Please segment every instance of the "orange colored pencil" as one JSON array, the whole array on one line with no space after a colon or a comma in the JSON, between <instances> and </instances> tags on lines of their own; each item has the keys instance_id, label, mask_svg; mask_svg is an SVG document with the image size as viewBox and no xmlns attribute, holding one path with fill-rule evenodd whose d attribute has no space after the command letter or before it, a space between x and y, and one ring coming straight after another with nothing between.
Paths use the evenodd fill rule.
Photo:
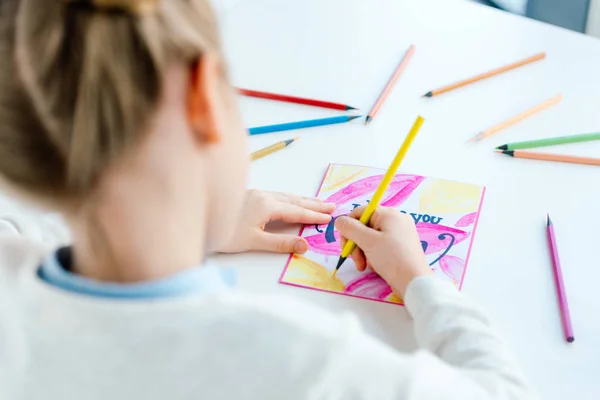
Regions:
<instances>
[{"instance_id":1,"label":"orange colored pencil","mask_svg":"<svg viewBox=\"0 0 600 400\"><path fill-rule=\"evenodd\" d=\"M491 136L521 121L558 103L562 100L562 95L558 95L539 104L517 115L512 117L507 120L485 130L481 132L469 140L468 142L479 141L486 138Z\"/></svg>"},{"instance_id":2,"label":"orange colored pencil","mask_svg":"<svg viewBox=\"0 0 600 400\"><path fill-rule=\"evenodd\" d=\"M531 63L544 59L545 59L546 55L545 51L524 59L498 68L475 76L428 92L422 97L432 97L451 91L476 82L495 76Z\"/></svg>"},{"instance_id":3,"label":"orange colored pencil","mask_svg":"<svg viewBox=\"0 0 600 400\"><path fill-rule=\"evenodd\" d=\"M369 112L366 118L365 125L369 123L376 115L398 79L410 61L415 51L415 46L411 45L400 63L389 80L382 92Z\"/></svg>"},{"instance_id":4,"label":"orange colored pencil","mask_svg":"<svg viewBox=\"0 0 600 400\"><path fill-rule=\"evenodd\" d=\"M509 150L497 150L495 151L516 158L532 159L537 160L550 161L570 163L579 164L591 165L596 166L600 166L600 158L580 157L576 156L562 155L543 153L531 152L527 151Z\"/></svg>"}]
</instances>

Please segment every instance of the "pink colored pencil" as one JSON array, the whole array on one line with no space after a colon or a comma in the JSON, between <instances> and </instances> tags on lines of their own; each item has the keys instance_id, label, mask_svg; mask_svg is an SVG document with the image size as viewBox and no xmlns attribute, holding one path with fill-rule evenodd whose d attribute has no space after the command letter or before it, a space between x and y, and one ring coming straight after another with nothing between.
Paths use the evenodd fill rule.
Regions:
<instances>
[{"instance_id":1,"label":"pink colored pencil","mask_svg":"<svg viewBox=\"0 0 600 400\"><path fill-rule=\"evenodd\" d=\"M383 91L380 95L377 100L368 114L366 118L365 125L369 123L376 115L398 79L410 61L415 51L415 46L411 45L406 53L404 57L396 69L394 73L386 85Z\"/></svg>"},{"instance_id":2,"label":"pink colored pencil","mask_svg":"<svg viewBox=\"0 0 600 400\"><path fill-rule=\"evenodd\" d=\"M574 341L574 336L567 299L562 275L560 262L553 224L548 214L547 216L547 233L550 251L553 267L553 272L556 286L563 329L565 340L570 343Z\"/></svg>"}]
</instances>

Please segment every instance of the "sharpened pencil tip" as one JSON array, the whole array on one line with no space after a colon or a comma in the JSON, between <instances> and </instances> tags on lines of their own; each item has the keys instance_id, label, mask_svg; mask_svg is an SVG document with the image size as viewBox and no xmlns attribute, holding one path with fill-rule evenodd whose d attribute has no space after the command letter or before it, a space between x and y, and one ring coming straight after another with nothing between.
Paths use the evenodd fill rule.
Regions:
<instances>
[{"instance_id":1,"label":"sharpened pencil tip","mask_svg":"<svg viewBox=\"0 0 600 400\"><path fill-rule=\"evenodd\" d=\"M504 150L508 150L508 145L507 144L497 147L497 149Z\"/></svg>"},{"instance_id":2,"label":"sharpened pencil tip","mask_svg":"<svg viewBox=\"0 0 600 400\"><path fill-rule=\"evenodd\" d=\"M349 117L349 121L359 118L363 117L361 116L363 115L354 115L356 116L351 116Z\"/></svg>"},{"instance_id":3,"label":"sharpened pencil tip","mask_svg":"<svg viewBox=\"0 0 600 400\"><path fill-rule=\"evenodd\" d=\"M567 342L571 343L574 342L574 337L568 337L567 340Z\"/></svg>"},{"instance_id":4,"label":"sharpened pencil tip","mask_svg":"<svg viewBox=\"0 0 600 400\"><path fill-rule=\"evenodd\" d=\"M289 139L284 141L286 147L288 146L296 140L299 138L295 138L293 139Z\"/></svg>"},{"instance_id":5,"label":"sharpened pencil tip","mask_svg":"<svg viewBox=\"0 0 600 400\"><path fill-rule=\"evenodd\" d=\"M358 108L346 105L346 110L357 110Z\"/></svg>"},{"instance_id":6,"label":"sharpened pencil tip","mask_svg":"<svg viewBox=\"0 0 600 400\"><path fill-rule=\"evenodd\" d=\"M549 213L547 213L547 226L549 226L553 225L553 224L549 215Z\"/></svg>"},{"instance_id":7,"label":"sharpened pencil tip","mask_svg":"<svg viewBox=\"0 0 600 400\"><path fill-rule=\"evenodd\" d=\"M337 273L337 269L336 268L332 274L332 278L335 278Z\"/></svg>"},{"instance_id":8,"label":"sharpened pencil tip","mask_svg":"<svg viewBox=\"0 0 600 400\"><path fill-rule=\"evenodd\" d=\"M371 116L367 116L365 120L365 125L369 124L372 119L372 117Z\"/></svg>"},{"instance_id":9,"label":"sharpened pencil tip","mask_svg":"<svg viewBox=\"0 0 600 400\"><path fill-rule=\"evenodd\" d=\"M340 257L336 266L336 267L335 271L337 272L342 265L346 260L346 257Z\"/></svg>"},{"instance_id":10,"label":"sharpened pencil tip","mask_svg":"<svg viewBox=\"0 0 600 400\"><path fill-rule=\"evenodd\" d=\"M430 92L428 92L421 97L428 98L429 98L433 96L433 94L430 90Z\"/></svg>"}]
</instances>

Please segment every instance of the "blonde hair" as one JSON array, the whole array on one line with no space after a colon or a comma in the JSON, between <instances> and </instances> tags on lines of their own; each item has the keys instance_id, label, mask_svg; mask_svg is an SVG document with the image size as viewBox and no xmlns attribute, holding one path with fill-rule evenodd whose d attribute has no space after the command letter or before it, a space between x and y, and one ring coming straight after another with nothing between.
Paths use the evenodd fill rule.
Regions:
<instances>
[{"instance_id":1,"label":"blonde hair","mask_svg":"<svg viewBox=\"0 0 600 400\"><path fill-rule=\"evenodd\" d=\"M208 0L1 0L0 65L0 174L8 184L26 195L55 206L80 203L92 192L104 169L135 142L143 128L150 122L160 97L166 69L174 63L193 63L206 52L219 52L220 47L215 19Z\"/></svg>"}]
</instances>

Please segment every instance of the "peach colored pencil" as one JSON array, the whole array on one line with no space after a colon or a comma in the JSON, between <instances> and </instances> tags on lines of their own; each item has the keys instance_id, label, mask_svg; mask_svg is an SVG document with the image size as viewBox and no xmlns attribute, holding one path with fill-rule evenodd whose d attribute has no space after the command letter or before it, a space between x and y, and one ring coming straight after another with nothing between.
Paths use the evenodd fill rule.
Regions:
<instances>
[{"instance_id":1,"label":"peach colored pencil","mask_svg":"<svg viewBox=\"0 0 600 400\"><path fill-rule=\"evenodd\" d=\"M525 59L498 68L475 76L428 92L422 97L433 97L459 88L471 84L497 75L543 59L547 56L545 52L541 52Z\"/></svg>"},{"instance_id":2,"label":"peach colored pencil","mask_svg":"<svg viewBox=\"0 0 600 400\"><path fill-rule=\"evenodd\" d=\"M389 80L384 89L369 112L366 118L365 125L369 123L376 115L398 79L410 61L415 51L415 46L411 45L400 63Z\"/></svg>"},{"instance_id":3,"label":"peach colored pencil","mask_svg":"<svg viewBox=\"0 0 600 400\"><path fill-rule=\"evenodd\" d=\"M468 142L480 141L481 140L491 136L501 131L526 119L531 116L548 108L558 103L562 100L562 95L558 95L539 104L517 115L512 117L507 120L485 130L481 132L469 140Z\"/></svg>"},{"instance_id":4,"label":"peach colored pencil","mask_svg":"<svg viewBox=\"0 0 600 400\"><path fill-rule=\"evenodd\" d=\"M591 165L596 166L600 166L600 158L580 157L576 156L562 155L543 153L532 152L526 151L504 150L495 150L498 152L516 158L532 159L537 160L550 161L570 163L579 164Z\"/></svg>"}]
</instances>

